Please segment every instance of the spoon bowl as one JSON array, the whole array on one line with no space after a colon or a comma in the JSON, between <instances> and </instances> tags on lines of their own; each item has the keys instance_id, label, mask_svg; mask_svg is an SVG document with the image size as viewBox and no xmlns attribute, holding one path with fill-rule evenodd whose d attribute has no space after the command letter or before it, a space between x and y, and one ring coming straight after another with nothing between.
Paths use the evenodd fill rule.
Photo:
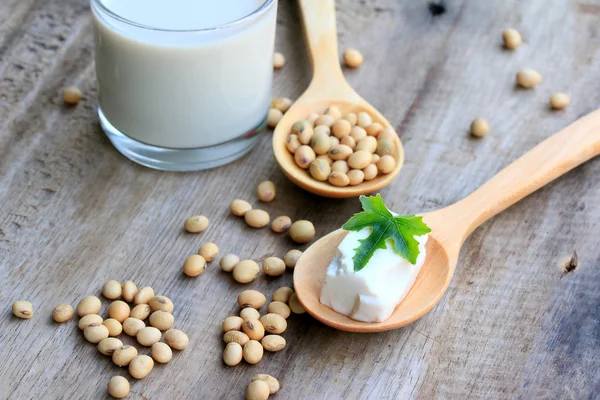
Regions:
<instances>
[{"instance_id":1,"label":"spoon bowl","mask_svg":"<svg viewBox=\"0 0 600 400\"><path fill-rule=\"evenodd\" d=\"M294 160L294 155L287 150L286 145L292 126L296 121L304 119L311 113L321 113L329 107L335 105L341 110L342 114L353 113L364 111L370 114L374 122L379 122L385 127L390 127L389 122L372 106L354 94L361 101L355 102L347 100L313 100L312 91L309 90L288 110L275 129L273 136L273 150L277 161L285 175L297 185L310 192L324 197L339 198L356 197L360 195L376 192L393 181L400 171L404 160L404 153L402 145L398 137L394 136L394 150L392 154L396 161L395 168L389 174L380 174L374 180L364 181L356 186L336 187L327 182L318 181L312 178L307 170L300 168Z\"/></svg>"},{"instance_id":2,"label":"spoon bowl","mask_svg":"<svg viewBox=\"0 0 600 400\"><path fill-rule=\"evenodd\" d=\"M383 322L377 323L367 323L351 319L344 315L340 314L320 303L320 296L324 281L326 270L334 256L338 246L348 232L339 229L329 234L320 239L305 251L295 266L294 275L294 287L303 306L313 317L327 325L340 330L356 332L376 332L389 330L406 325L421 317L437 303L449 284L451 276L450 262L444 248L440 244L434 237L430 236L426 246L427 258L412 288L404 299L398 306L390 318Z\"/></svg>"},{"instance_id":3,"label":"spoon bowl","mask_svg":"<svg viewBox=\"0 0 600 400\"><path fill-rule=\"evenodd\" d=\"M389 174L380 174L374 180L366 181L354 186L337 187L325 182L318 181L312 178L307 170L302 169L295 163L293 154L286 149L286 142L293 124L300 120L305 120L312 113L322 113L329 107L334 105L340 108L342 115L349 113L367 112L372 118L373 122L379 122L385 128L391 127L390 123L372 106L357 94L350 86L345 79L339 63L338 52L334 0L298 0L303 19L306 40L313 67L313 79L305 92L284 115L277 125L273 134L273 149L275 157L284 174L299 186L308 191L324 197L340 198L355 197L359 195L372 193L390 184L400 171L404 160L403 148L398 136L394 136L394 150L392 154L396 162L395 167Z\"/></svg>"},{"instance_id":4,"label":"spoon bowl","mask_svg":"<svg viewBox=\"0 0 600 400\"><path fill-rule=\"evenodd\" d=\"M375 332L398 328L408 324L421 317L435 306L448 287L455 270L461 246L469 235L484 222L558 177L590 159L600 154L600 109L580 119L544 141L507 167L466 198L450 206L423 215L423 221L432 229L426 247L426 258L413 286L403 301L398 305L390 318L380 323L367 323L353 320L346 316L338 313L320 303L320 295L327 269L346 233L340 229L325 236L308 248L298 260L294 270L294 285L299 301L310 314L323 323L341 330L356 332Z\"/></svg>"}]
</instances>

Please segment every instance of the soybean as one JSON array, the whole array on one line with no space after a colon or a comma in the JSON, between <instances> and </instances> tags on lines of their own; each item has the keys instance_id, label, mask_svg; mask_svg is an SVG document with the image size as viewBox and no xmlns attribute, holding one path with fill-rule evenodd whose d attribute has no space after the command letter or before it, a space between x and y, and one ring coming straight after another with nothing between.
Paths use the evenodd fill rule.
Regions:
<instances>
[{"instance_id":1,"label":"soybean","mask_svg":"<svg viewBox=\"0 0 600 400\"><path fill-rule=\"evenodd\" d=\"M112 359L113 363L120 367L127 366L138 354L138 350L134 347L129 345L125 345L115 350L112 355Z\"/></svg>"},{"instance_id":2,"label":"soybean","mask_svg":"<svg viewBox=\"0 0 600 400\"><path fill-rule=\"evenodd\" d=\"M311 123L305 120L295 122L292 126L292 134L296 134L301 144L306 145L310 143L312 138L314 134L313 128Z\"/></svg>"},{"instance_id":3,"label":"soybean","mask_svg":"<svg viewBox=\"0 0 600 400\"><path fill-rule=\"evenodd\" d=\"M385 128L377 135L377 140L389 140L393 141L397 136L396 132L390 127L386 128Z\"/></svg>"},{"instance_id":4,"label":"soybean","mask_svg":"<svg viewBox=\"0 0 600 400\"><path fill-rule=\"evenodd\" d=\"M326 126L330 128L332 127L336 120L335 116L329 115L322 115L317 118L317 119L314 124L317 126L322 125Z\"/></svg>"},{"instance_id":5,"label":"soybean","mask_svg":"<svg viewBox=\"0 0 600 400\"><path fill-rule=\"evenodd\" d=\"M101 307L101 303L99 299L95 296L86 296L79 302L76 308L77 314L81 317L91 314L99 314Z\"/></svg>"},{"instance_id":6,"label":"soybean","mask_svg":"<svg viewBox=\"0 0 600 400\"><path fill-rule=\"evenodd\" d=\"M223 271L227 272L231 272L235 266L236 264L240 262L240 257L234 254L226 254L226 255L222 257L219 263L220 266Z\"/></svg>"},{"instance_id":7,"label":"soybean","mask_svg":"<svg viewBox=\"0 0 600 400\"><path fill-rule=\"evenodd\" d=\"M190 277L196 277L200 275L205 271L206 267L206 261L203 256L197 254L188 257L185 261L183 266L183 270L184 274Z\"/></svg>"},{"instance_id":8,"label":"soybean","mask_svg":"<svg viewBox=\"0 0 600 400\"><path fill-rule=\"evenodd\" d=\"M75 105L81 100L82 96L82 92L78 88L73 86L69 86L69 87L64 88L62 92L62 98L64 102L65 103L69 105Z\"/></svg>"},{"instance_id":9,"label":"soybean","mask_svg":"<svg viewBox=\"0 0 600 400\"><path fill-rule=\"evenodd\" d=\"M144 327L137 332L136 339L140 345L148 347L159 341L160 341L162 335L159 329L152 326L148 327Z\"/></svg>"},{"instance_id":10,"label":"soybean","mask_svg":"<svg viewBox=\"0 0 600 400\"><path fill-rule=\"evenodd\" d=\"M372 124L372 119L370 115L366 112L359 112L357 115L357 125L365 129Z\"/></svg>"},{"instance_id":11,"label":"soybean","mask_svg":"<svg viewBox=\"0 0 600 400\"><path fill-rule=\"evenodd\" d=\"M236 199L231 202L230 207L230 212L234 215L239 217L243 217L246 213L252 209L252 206L247 202L243 200L239 199Z\"/></svg>"},{"instance_id":12,"label":"soybean","mask_svg":"<svg viewBox=\"0 0 600 400\"><path fill-rule=\"evenodd\" d=\"M313 240L315 235L315 230L314 226L311 221L303 220L299 220L294 222L290 228L289 231L290 236L295 242L303 244L303 243L307 243Z\"/></svg>"},{"instance_id":13,"label":"soybean","mask_svg":"<svg viewBox=\"0 0 600 400\"><path fill-rule=\"evenodd\" d=\"M349 179L347 175L341 172L335 171L334 171L329 175L328 179L329 183L330 183L335 186L342 187L347 186L349 183Z\"/></svg>"},{"instance_id":14,"label":"soybean","mask_svg":"<svg viewBox=\"0 0 600 400\"><path fill-rule=\"evenodd\" d=\"M134 282L133 282L129 280L123 283L122 290L122 295L124 300L131 303L134 299L135 294L137 293L138 289Z\"/></svg>"},{"instance_id":15,"label":"soybean","mask_svg":"<svg viewBox=\"0 0 600 400\"><path fill-rule=\"evenodd\" d=\"M381 157L379 161L377 163L377 167L379 171L385 174L389 173L394 169L396 165L396 161L393 157L389 155L386 155Z\"/></svg>"},{"instance_id":16,"label":"soybean","mask_svg":"<svg viewBox=\"0 0 600 400\"><path fill-rule=\"evenodd\" d=\"M512 50L516 49L521 43L522 39L520 33L515 29L507 29L503 31L502 36L503 41L506 48Z\"/></svg>"},{"instance_id":17,"label":"soybean","mask_svg":"<svg viewBox=\"0 0 600 400\"><path fill-rule=\"evenodd\" d=\"M266 335L261 341L262 346L263 345L264 349L270 352L277 352L285 348L286 344L286 340L282 336L278 335Z\"/></svg>"},{"instance_id":18,"label":"soybean","mask_svg":"<svg viewBox=\"0 0 600 400\"><path fill-rule=\"evenodd\" d=\"M237 282L242 283L248 283L253 281L258 275L260 270L258 264L252 260L245 260L240 262L234 267L233 272L233 277Z\"/></svg>"},{"instance_id":19,"label":"soybean","mask_svg":"<svg viewBox=\"0 0 600 400\"><path fill-rule=\"evenodd\" d=\"M331 168L331 172L340 172L345 174L349 172L349 167L347 161L341 160L339 160L332 163Z\"/></svg>"},{"instance_id":20,"label":"soybean","mask_svg":"<svg viewBox=\"0 0 600 400\"><path fill-rule=\"evenodd\" d=\"M278 109L283 113L287 112L293 103L291 99L284 97L280 98L277 98L273 99L271 103L271 107L274 108Z\"/></svg>"},{"instance_id":21,"label":"soybean","mask_svg":"<svg viewBox=\"0 0 600 400\"><path fill-rule=\"evenodd\" d=\"M152 287L144 287L138 291L134 297L134 303L138 305L141 304L147 304L151 298L155 295Z\"/></svg>"},{"instance_id":22,"label":"soybean","mask_svg":"<svg viewBox=\"0 0 600 400\"><path fill-rule=\"evenodd\" d=\"M278 109L274 108L270 108L268 112L267 119L267 125L272 128L275 128L283 116L283 113Z\"/></svg>"},{"instance_id":23,"label":"soybean","mask_svg":"<svg viewBox=\"0 0 600 400\"><path fill-rule=\"evenodd\" d=\"M357 143L362 139L368 136L365 129L359 126L354 126L351 131L350 135Z\"/></svg>"},{"instance_id":24,"label":"soybean","mask_svg":"<svg viewBox=\"0 0 600 400\"><path fill-rule=\"evenodd\" d=\"M107 298L112 300L117 299L121 297L122 291L122 286L119 281L113 280L109 280L103 285L102 292L103 296Z\"/></svg>"},{"instance_id":25,"label":"soybean","mask_svg":"<svg viewBox=\"0 0 600 400\"><path fill-rule=\"evenodd\" d=\"M149 306L152 311L157 311L162 310L171 313L173 312L174 308L173 302L166 296L153 296L148 303Z\"/></svg>"},{"instance_id":26,"label":"soybean","mask_svg":"<svg viewBox=\"0 0 600 400\"><path fill-rule=\"evenodd\" d=\"M109 336L114 337L115 337L121 334L123 330L122 324L118 320L111 318L110 318L103 321L102 324L107 327L107 328L109 332Z\"/></svg>"},{"instance_id":27,"label":"soybean","mask_svg":"<svg viewBox=\"0 0 600 400\"><path fill-rule=\"evenodd\" d=\"M241 292L238 298L238 304L241 308L245 308L249 307L251 308L258 309L263 306L266 302L266 298L263 293L255 290L246 290Z\"/></svg>"},{"instance_id":28,"label":"soybean","mask_svg":"<svg viewBox=\"0 0 600 400\"><path fill-rule=\"evenodd\" d=\"M284 257L284 261L285 265L289 268L294 268L298 260L303 253L299 250L295 249L288 251Z\"/></svg>"},{"instance_id":29,"label":"soybean","mask_svg":"<svg viewBox=\"0 0 600 400\"><path fill-rule=\"evenodd\" d=\"M169 329L164 335L164 340L172 349L181 350L185 349L189 343L189 339L187 335L183 332L179 330L175 329Z\"/></svg>"},{"instance_id":30,"label":"soybean","mask_svg":"<svg viewBox=\"0 0 600 400\"><path fill-rule=\"evenodd\" d=\"M293 154L297 151L298 148L302 145L299 140L297 135L293 134L289 136L288 136L286 140L286 147L289 152Z\"/></svg>"},{"instance_id":31,"label":"soybean","mask_svg":"<svg viewBox=\"0 0 600 400\"><path fill-rule=\"evenodd\" d=\"M275 334L279 334L284 332L287 328L287 324L286 319L282 316L278 314L274 313L270 313L261 317L260 321L263 326L267 332Z\"/></svg>"},{"instance_id":32,"label":"soybean","mask_svg":"<svg viewBox=\"0 0 600 400\"><path fill-rule=\"evenodd\" d=\"M542 79L541 75L537 71L530 68L524 68L519 71L516 75L516 80L519 85L524 88L532 88L539 84Z\"/></svg>"},{"instance_id":33,"label":"soybean","mask_svg":"<svg viewBox=\"0 0 600 400\"><path fill-rule=\"evenodd\" d=\"M375 137L371 136L367 136L358 141L356 148L356 151L360 151L363 150L368 152L371 153L375 152L377 148L377 140Z\"/></svg>"},{"instance_id":34,"label":"soybean","mask_svg":"<svg viewBox=\"0 0 600 400\"><path fill-rule=\"evenodd\" d=\"M288 303L291 296L294 292L292 288L286 286L278 288L274 293L272 298L274 302L281 302L286 304Z\"/></svg>"},{"instance_id":35,"label":"soybean","mask_svg":"<svg viewBox=\"0 0 600 400\"><path fill-rule=\"evenodd\" d=\"M377 136L384 128L382 124L378 122L373 122L365 128L364 128L368 136Z\"/></svg>"},{"instance_id":36,"label":"soybean","mask_svg":"<svg viewBox=\"0 0 600 400\"><path fill-rule=\"evenodd\" d=\"M246 400L267 400L269 396L270 390L269 385L265 382L261 380L255 380L250 383L246 388L245 397Z\"/></svg>"},{"instance_id":37,"label":"soybean","mask_svg":"<svg viewBox=\"0 0 600 400\"><path fill-rule=\"evenodd\" d=\"M370 164L370 165L363 169L364 176L364 180L368 181L373 179L377 177L378 173L378 169L376 165L374 164Z\"/></svg>"},{"instance_id":38,"label":"soybean","mask_svg":"<svg viewBox=\"0 0 600 400\"><path fill-rule=\"evenodd\" d=\"M54 321L61 323L69 320L73 317L74 313L74 311L71 305L67 304L61 304L57 306L53 310L52 314Z\"/></svg>"},{"instance_id":39,"label":"soybean","mask_svg":"<svg viewBox=\"0 0 600 400\"><path fill-rule=\"evenodd\" d=\"M347 175L349 180L349 184L350 186L354 186L359 184L363 182L365 178L365 175L363 171L359 169L354 169L350 171L349 171Z\"/></svg>"},{"instance_id":40,"label":"soybean","mask_svg":"<svg viewBox=\"0 0 600 400\"><path fill-rule=\"evenodd\" d=\"M348 121L352 125L356 125L357 121L357 117L355 113L349 113L345 115L344 114L343 119Z\"/></svg>"},{"instance_id":41,"label":"soybean","mask_svg":"<svg viewBox=\"0 0 600 400\"><path fill-rule=\"evenodd\" d=\"M350 136L346 136L341 139L340 144L345 145L349 147L354 150L356 147L356 143L355 139Z\"/></svg>"},{"instance_id":42,"label":"soybean","mask_svg":"<svg viewBox=\"0 0 600 400\"><path fill-rule=\"evenodd\" d=\"M184 228L187 232L192 233L198 233L202 232L207 229L208 225L209 225L209 221L207 217L200 215L196 215L198 216L193 216L186 220L184 224Z\"/></svg>"},{"instance_id":43,"label":"soybean","mask_svg":"<svg viewBox=\"0 0 600 400\"><path fill-rule=\"evenodd\" d=\"M101 324L103 323L103 319L100 315L96 314L88 314L80 319L78 323L78 325L79 329L83 330L92 324Z\"/></svg>"},{"instance_id":44,"label":"soybean","mask_svg":"<svg viewBox=\"0 0 600 400\"><path fill-rule=\"evenodd\" d=\"M170 347L166 343L162 342L157 342L152 345L151 352L152 358L157 362L161 363L165 363L169 362L172 358L172 351Z\"/></svg>"},{"instance_id":45,"label":"soybean","mask_svg":"<svg viewBox=\"0 0 600 400\"><path fill-rule=\"evenodd\" d=\"M226 343L237 343L241 345L242 346L247 343L250 339L248 337L245 333L238 331L229 331L224 334L223 339Z\"/></svg>"},{"instance_id":46,"label":"soybean","mask_svg":"<svg viewBox=\"0 0 600 400\"><path fill-rule=\"evenodd\" d=\"M286 231L290 227L292 222L289 216L279 216L273 220L271 224L271 228L274 232L281 233Z\"/></svg>"},{"instance_id":47,"label":"soybean","mask_svg":"<svg viewBox=\"0 0 600 400\"><path fill-rule=\"evenodd\" d=\"M309 173L315 180L320 181L326 181L331 171L330 165L325 161L321 159L316 159L309 165Z\"/></svg>"},{"instance_id":48,"label":"soybean","mask_svg":"<svg viewBox=\"0 0 600 400\"><path fill-rule=\"evenodd\" d=\"M163 310L158 310L150 315L149 321L151 326L156 328L161 331L165 331L169 329L173 326L174 322L174 316L170 312Z\"/></svg>"},{"instance_id":49,"label":"soybean","mask_svg":"<svg viewBox=\"0 0 600 400\"><path fill-rule=\"evenodd\" d=\"M108 338L109 334L107 327L101 324L93 323L89 325L84 329L84 335L85 339L94 344L98 343L104 339Z\"/></svg>"},{"instance_id":50,"label":"soybean","mask_svg":"<svg viewBox=\"0 0 600 400\"><path fill-rule=\"evenodd\" d=\"M306 120L309 122L314 126L315 121L319 118L320 114L316 113L311 113L307 118Z\"/></svg>"},{"instance_id":51,"label":"soybean","mask_svg":"<svg viewBox=\"0 0 600 400\"><path fill-rule=\"evenodd\" d=\"M130 316L131 309L128 304L122 301L118 300L111 303L108 307L107 311L108 317L116 320L121 323Z\"/></svg>"},{"instance_id":52,"label":"soybean","mask_svg":"<svg viewBox=\"0 0 600 400\"><path fill-rule=\"evenodd\" d=\"M364 150L359 150L352 154L348 159L348 164L350 168L355 169L361 169L365 168L371 163L372 157L372 153Z\"/></svg>"},{"instance_id":53,"label":"soybean","mask_svg":"<svg viewBox=\"0 0 600 400\"><path fill-rule=\"evenodd\" d=\"M142 379L148 375L154 367L154 363L153 359L149 356L145 355L137 355L129 364L129 372L133 378L138 379Z\"/></svg>"},{"instance_id":54,"label":"soybean","mask_svg":"<svg viewBox=\"0 0 600 400\"><path fill-rule=\"evenodd\" d=\"M255 319L250 319L243 322L242 327L243 332L252 340L261 340L264 336L265 330L262 324L259 320Z\"/></svg>"},{"instance_id":55,"label":"soybean","mask_svg":"<svg viewBox=\"0 0 600 400\"><path fill-rule=\"evenodd\" d=\"M104 355L107 355L112 356L115 350L122 347L123 345L122 341L116 338L112 337L107 337L109 338L104 339L98 343L98 351Z\"/></svg>"},{"instance_id":56,"label":"soybean","mask_svg":"<svg viewBox=\"0 0 600 400\"><path fill-rule=\"evenodd\" d=\"M132 309L130 313L130 317L133 318L138 319L143 321L144 320L149 316L151 312L151 307L147 304L141 304L136 306Z\"/></svg>"},{"instance_id":57,"label":"soybean","mask_svg":"<svg viewBox=\"0 0 600 400\"><path fill-rule=\"evenodd\" d=\"M264 353L264 349L260 342L255 340L249 340L243 347L243 356L244 360L250 364L257 364L263 357Z\"/></svg>"},{"instance_id":58,"label":"soybean","mask_svg":"<svg viewBox=\"0 0 600 400\"><path fill-rule=\"evenodd\" d=\"M350 49L345 50L343 54L343 57L344 63L347 67L352 68L356 68L362 65L364 59L362 54L357 50L352 48L348 48Z\"/></svg>"},{"instance_id":59,"label":"soybean","mask_svg":"<svg viewBox=\"0 0 600 400\"><path fill-rule=\"evenodd\" d=\"M282 68L285 64L285 57L282 53L278 52L275 52L273 56L273 65L274 69L278 69Z\"/></svg>"},{"instance_id":60,"label":"soybean","mask_svg":"<svg viewBox=\"0 0 600 400\"><path fill-rule=\"evenodd\" d=\"M270 394L274 394L279 390L280 386L280 385L277 379L270 375L266 374L256 374L252 379L252 381L260 380L265 382L268 384L269 388L269 392Z\"/></svg>"},{"instance_id":61,"label":"soybean","mask_svg":"<svg viewBox=\"0 0 600 400\"><path fill-rule=\"evenodd\" d=\"M352 129L352 125L347 120L341 119L339 120L338 120L332 125L331 130L334 136L341 140L342 138L347 136L350 135Z\"/></svg>"},{"instance_id":62,"label":"soybean","mask_svg":"<svg viewBox=\"0 0 600 400\"><path fill-rule=\"evenodd\" d=\"M330 143L329 135L324 132L316 132L316 131L311 140L310 145L316 154L321 155L327 154L331 147L331 141Z\"/></svg>"},{"instance_id":63,"label":"soybean","mask_svg":"<svg viewBox=\"0 0 600 400\"><path fill-rule=\"evenodd\" d=\"M388 155L392 155L394 150L394 144L392 141L388 140L379 140L377 146L376 151L377 155L381 156Z\"/></svg>"},{"instance_id":64,"label":"soybean","mask_svg":"<svg viewBox=\"0 0 600 400\"><path fill-rule=\"evenodd\" d=\"M322 160L326 162L327 164L331 166L333 164L333 160L330 158L328 154L325 154L317 156L316 160Z\"/></svg>"},{"instance_id":65,"label":"soybean","mask_svg":"<svg viewBox=\"0 0 600 400\"><path fill-rule=\"evenodd\" d=\"M560 110L563 109L569 105L570 101L570 99L568 95L564 93L555 93L555 94L551 96L549 102L551 107L556 110Z\"/></svg>"},{"instance_id":66,"label":"soybean","mask_svg":"<svg viewBox=\"0 0 600 400\"><path fill-rule=\"evenodd\" d=\"M235 316L231 316L226 318L225 318L222 324L222 328L224 332L235 331L239 331L241 328L244 321L241 317Z\"/></svg>"},{"instance_id":67,"label":"soybean","mask_svg":"<svg viewBox=\"0 0 600 400\"><path fill-rule=\"evenodd\" d=\"M340 119L342 116L342 114L338 106L333 105L333 106L328 107L324 112L323 114L326 115L330 115L334 117L336 119Z\"/></svg>"},{"instance_id":68,"label":"soybean","mask_svg":"<svg viewBox=\"0 0 600 400\"><path fill-rule=\"evenodd\" d=\"M131 317L126 319L123 323L123 330L127 335L132 336L136 336L138 332L142 329L146 327L145 323L141 320L136 318Z\"/></svg>"},{"instance_id":69,"label":"soybean","mask_svg":"<svg viewBox=\"0 0 600 400\"><path fill-rule=\"evenodd\" d=\"M198 253L198 254L204 258L206 262L212 262L217 256L219 251L218 247L215 243L209 242L204 244L199 248Z\"/></svg>"},{"instance_id":70,"label":"soybean","mask_svg":"<svg viewBox=\"0 0 600 400\"><path fill-rule=\"evenodd\" d=\"M128 396L130 392L130 385L129 381L125 378L121 376L113 376L109 381L107 390L109 395L115 398L119 399L124 398Z\"/></svg>"},{"instance_id":71,"label":"soybean","mask_svg":"<svg viewBox=\"0 0 600 400\"><path fill-rule=\"evenodd\" d=\"M300 168L307 169L312 161L314 161L316 157L315 151L311 147L307 145L301 145L296 151L294 155L295 162Z\"/></svg>"},{"instance_id":72,"label":"soybean","mask_svg":"<svg viewBox=\"0 0 600 400\"><path fill-rule=\"evenodd\" d=\"M285 302L279 301L272 301L268 306L268 312L270 313L274 313L280 315L284 318L288 318L290 315L291 311L289 307Z\"/></svg>"},{"instance_id":73,"label":"soybean","mask_svg":"<svg viewBox=\"0 0 600 400\"><path fill-rule=\"evenodd\" d=\"M257 196L260 201L266 202L270 202L274 200L276 195L276 191L274 183L270 181L263 181L258 185L257 190Z\"/></svg>"},{"instance_id":74,"label":"soybean","mask_svg":"<svg viewBox=\"0 0 600 400\"><path fill-rule=\"evenodd\" d=\"M472 121L470 128L471 135L479 138L484 136L488 133L489 129L489 125L487 121L485 119L481 118L476 118L476 119Z\"/></svg>"},{"instance_id":75,"label":"soybean","mask_svg":"<svg viewBox=\"0 0 600 400\"><path fill-rule=\"evenodd\" d=\"M234 366L238 365L241 361L243 356L243 350L242 346L238 343L234 342L231 342L227 344L223 353L223 360L226 365L230 366Z\"/></svg>"},{"instance_id":76,"label":"soybean","mask_svg":"<svg viewBox=\"0 0 600 400\"><path fill-rule=\"evenodd\" d=\"M306 311L302 305L299 301L296 293L293 293L290 297L288 304L290 308L291 311L296 314L302 314L306 312Z\"/></svg>"},{"instance_id":77,"label":"soybean","mask_svg":"<svg viewBox=\"0 0 600 400\"><path fill-rule=\"evenodd\" d=\"M263 271L266 275L274 277L284 275L286 268L285 264L283 260L277 257L269 257L263 261L262 266Z\"/></svg>"},{"instance_id":78,"label":"soybean","mask_svg":"<svg viewBox=\"0 0 600 400\"><path fill-rule=\"evenodd\" d=\"M240 316L243 320L244 321L251 319L259 319L260 315L259 311L253 308L243 308L240 312ZM241 329L241 324L240 327Z\"/></svg>"},{"instance_id":79,"label":"soybean","mask_svg":"<svg viewBox=\"0 0 600 400\"><path fill-rule=\"evenodd\" d=\"M267 212L259 209L252 209L245 214L245 221L250 227L257 228L262 228L268 225L270 221L270 217Z\"/></svg>"},{"instance_id":80,"label":"soybean","mask_svg":"<svg viewBox=\"0 0 600 400\"><path fill-rule=\"evenodd\" d=\"M349 148L351 147L345 145L339 144L340 145L333 146L328 153L329 156L334 160L344 160L348 159L353 152L352 148Z\"/></svg>"}]
</instances>

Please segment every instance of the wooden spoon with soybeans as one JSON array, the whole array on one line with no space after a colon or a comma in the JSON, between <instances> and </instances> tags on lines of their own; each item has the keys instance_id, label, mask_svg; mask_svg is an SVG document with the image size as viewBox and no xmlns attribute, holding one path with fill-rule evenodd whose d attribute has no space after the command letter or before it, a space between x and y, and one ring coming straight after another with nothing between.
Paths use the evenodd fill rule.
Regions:
<instances>
[{"instance_id":1,"label":"wooden spoon with soybeans","mask_svg":"<svg viewBox=\"0 0 600 400\"><path fill-rule=\"evenodd\" d=\"M338 106L343 115L349 113L367 112L374 122L379 122L385 128L390 127L390 123L377 110L358 95L345 80L339 61L334 0L299 0L305 31L305 36L313 67L313 78L308 88L279 121L273 135L273 150L278 163L285 174L295 183L306 190L325 197L340 198L352 197L377 191L389 184L399 173L404 160L403 147L398 137L394 136L394 148L391 155L395 158L395 166L391 172L379 175L372 180L365 181L355 186L336 187L327 182L314 180L307 171L296 164L293 155L286 149L286 142L293 124L298 121L306 119L311 113L322 113L330 106Z\"/></svg>"},{"instance_id":2,"label":"wooden spoon with soybeans","mask_svg":"<svg viewBox=\"0 0 600 400\"><path fill-rule=\"evenodd\" d=\"M398 305L390 318L382 323L366 323L353 320L321 304L319 300L326 270L346 232L341 229L333 232L314 243L299 259L294 270L294 285L298 298L307 311L318 320L340 330L356 332L375 332L399 328L420 318L437 304L447 288L455 270L461 246L468 236L481 224L533 192L581 164L600 154L600 109L580 119L538 145L502 171L466 198L446 208L423 214L423 219L431 229L425 262L412 288L404 300Z\"/></svg>"}]
</instances>

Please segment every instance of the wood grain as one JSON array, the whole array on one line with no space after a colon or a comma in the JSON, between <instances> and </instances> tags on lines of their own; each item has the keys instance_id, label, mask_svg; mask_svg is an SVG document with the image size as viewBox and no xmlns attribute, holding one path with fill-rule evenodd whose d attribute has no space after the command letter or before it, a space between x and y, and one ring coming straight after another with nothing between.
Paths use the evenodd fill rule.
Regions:
<instances>
[{"instance_id":1,"label":"wood grain","mask_svg":"<svg viewBox=\"0 0 600 400\"><path fill-rule=\"evenodd\" d=\"M65 301L74 304L86 294L99 293L103 281L132 279L139 285L150 285L175 302L176 325L190 334L190 346L143 381L133 382L131 399L238 399L254 373L270 373L279 379L283 388L274 398L288 399L523 398L593 399L600 393L600 252L598 245L600 190L600 161L596 159L575 170L486 223L466 241L453 281L440 304L422 319L402 329L378 334L351 334L332 330L304 315L290 317L285 351L267 355L259 365L227 368L221 362L220 320L237 311L236 298L242 287L213 265L197 280L181 275L181 262L205 241L218 242L222 253L233 252L256 260L268 254L282 255L294 245L285 237L266 230L254 231L227 213L227 203L236 196L258 204L253 193L258 182L268 178L275 182L279 192L275 202L261 206L272 214L314 220L318 238L340 226L359 207L356 200L325 200L296 188L278 169L271 153L269 132L251 154L228 166L201 173L164 173L137 166L117 153L100 131L97 119L89 7L86 0L8 0L0 2L0 267L4 324L0 325L0 399L105 398L108 379L121 371L83 339L74 321L58 326L51 321L52 307ZM600 34L600 3L596 0L541 2L448 0L446 13L432 18L425 1L337 0L339 48L356 47L366 56L360 69L344 72L349 82L399 130L407 156L401 174L382 194L396 211L427 212L464 197L535 144L600 105ZM297 98L310 82L310 70L295 2L280 1L276 47L286 55L287 65L275 74L274 94ZM514 73L522 67L537 68L544 80L534 91L514 88ZM198 237L183 233L182 224L188 216L201 213L209 217L212 226ZM525 42L515 53L502 50L500 32L511 25L521 31ZM76 84L86 93L76 108L64 108L58 90L65 84ZM489 119L492 132L481 141L468 138L469 123L478 115ZM26 322L10 316L11 302L24 298L34 303L34 317ZM273 281L262 277L249 286L269 294L291 280L291 273ZM550 111L546 101L557 90L571 95L571 105L561 112ZM560 264L577 249L579 267L566 274Z\"/></svg>"}]
</instances>

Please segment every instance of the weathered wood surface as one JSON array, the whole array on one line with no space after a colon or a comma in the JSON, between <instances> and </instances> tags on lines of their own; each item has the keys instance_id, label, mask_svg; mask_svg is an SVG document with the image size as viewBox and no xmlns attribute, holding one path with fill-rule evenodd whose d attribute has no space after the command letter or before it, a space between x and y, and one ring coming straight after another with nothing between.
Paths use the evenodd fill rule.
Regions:
<instances>
[{"instance_id":1,"label":"weathered wood surface","mask_svg":"<svg viewBox=\"0 0 600 400\"><path fill-rule=\"evenodd\" d=\"M372 335L350 334L326 328L306 315L290 317L285 351L267 355L259 365L227 368L222 364L221 319L236 312L235 298L242 288L213 264L199 279L187 279L181 275L181 264L204 240L217 242L223 253L235 252L247 258L284 254L294 244L267 230L253 231L227 212L227 203L236 196L256 202L253 192L258 181L271 178L279 187L276 201L263 207L272 214L314 220L319 236L337 227L359 207L356 200L325 200L294 187L277 168L271 153L269 132L250 155L226 167L199 173L169 173L153 171L131 163L115 151L99 129L96 114L90 14L86 0L3 0L0 4L0 292L4 321L0 326L0 399L105 398L107 380L122 372L83 339L74 321L59 326L50 320L53 306L99 292L103 281L132 279L139 285L150 285L176 302L176 325L190 334L191 345L165 366L158 366L146 380L132 383L132 398L149 399L184 398L239 399L254 373L271 373L283 384L277 399L521 398L590 399L600 396L600 205L600 159L593 160L528 198L477 230L465 245L454 280L440 304L422 319L403 329ZM358 47L365 55L365 65L346 74L351 84L398 128L406 151L406 163L398 179L381 193L396 210L418 212L434 209L462 198L523 152L579 116L600 106L600 1L447 1L447 13L433 18L425 1L372 0L338 1L338 27L341 47ZM286 55L288 64L275 74L274 95L298 96L310 79L295 2L281 0L276 47ZM529 65L543 74L543 84L531 91L514 89L514 72ZM197 237L181 232L184 219L199 212L211 218L210 229ZM76 108L63 108L57 93L63 84L79 85L86 97ZM514 53L500 47L500 31L510 26L520 29L526 42ZM490 120L491 134L482 140L471 140L466 133L470 121L481 114ZM12 317L9 304L18 299L29 299L35 306L34 318L26 322ZM570 93L573 103L563 112L550 112L546 101L555 90ZM291 274L271 281L262 277L249 286L269 293L291 281ZM579 267L565 274L559 263L575 249L579 255Z\"/></svg>"}]
</instances>

